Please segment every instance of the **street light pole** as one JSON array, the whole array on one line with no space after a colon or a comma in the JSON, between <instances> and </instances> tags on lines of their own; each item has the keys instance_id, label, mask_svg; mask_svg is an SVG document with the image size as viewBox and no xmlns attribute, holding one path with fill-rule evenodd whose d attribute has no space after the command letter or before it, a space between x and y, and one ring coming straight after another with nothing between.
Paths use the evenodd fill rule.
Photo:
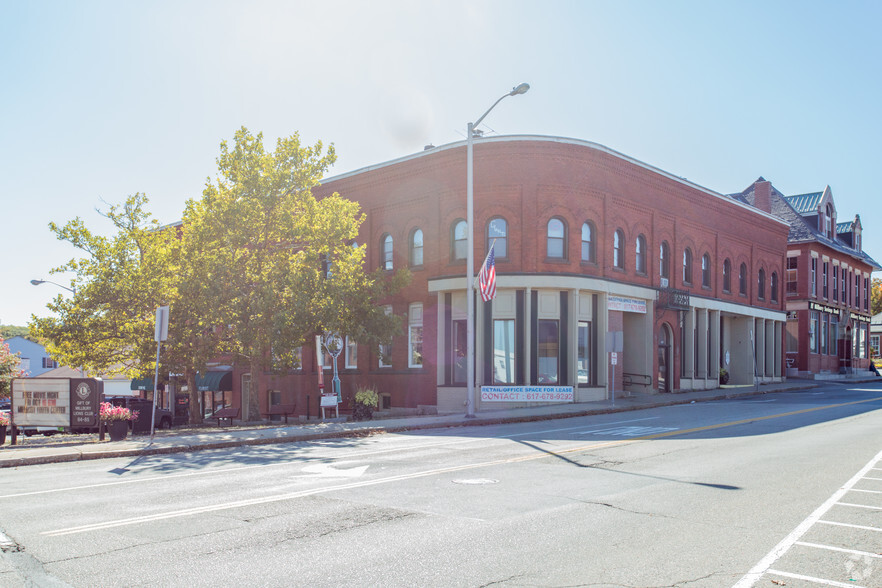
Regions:
<instances>
[{"instance_id":1,"label":"street light pole","mask_svg":"<svg viewBox=\"0 0 882 588\"><path fill-rule=\"evenodd\" d=\"M69 287L64 286L55 282L54 281L33 279L29 281L31 284L36 286L41 284L48 283L52 284L69 291L75 294L75 290Z\"/></svg>"},{"instance_id":2,"label":"street light pole","mask_svg":"<svg viewBox=\"0 0 882 588\"><path fill-rule=\"evenodd\" d=\"M521 83L510 92L502 96L474 123L469 122L467 128L467 261L466 287L467 307L467 363L466 367L467 393L467 407L466 418L475 418L475 310L474 287L474 214L473 179L473 146L474 130L502 99L507 97L526 93L530 87L528 83Z\"/></svg>"}]
</instances>

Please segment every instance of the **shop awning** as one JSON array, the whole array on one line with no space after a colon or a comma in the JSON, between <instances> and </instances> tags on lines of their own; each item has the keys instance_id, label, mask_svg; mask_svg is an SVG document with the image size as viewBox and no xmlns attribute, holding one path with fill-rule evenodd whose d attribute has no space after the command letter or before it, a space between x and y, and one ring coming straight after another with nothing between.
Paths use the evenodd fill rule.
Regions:
<instances>
[{"instance_id":1,"label":"shop awning","mask_svg":"<svg viewBox=\"0 0 882 588\"><path fill-rule=\"evenodd\" d=\"M196 386L199 391L232 391L232 371L209 371L204 374L197 374L196 381Z\"/></svg>"},{"instance_id":2,"label":"shop awning","mask_svg":"<svg viewBox=\"0 0 882 588\"><path fill-rule=\"evenodd\" d=\"M130 390L146 390L153 391L154 389L153 378L143 378L139 379L131 379Z\"/></svg>"}]
</instances>

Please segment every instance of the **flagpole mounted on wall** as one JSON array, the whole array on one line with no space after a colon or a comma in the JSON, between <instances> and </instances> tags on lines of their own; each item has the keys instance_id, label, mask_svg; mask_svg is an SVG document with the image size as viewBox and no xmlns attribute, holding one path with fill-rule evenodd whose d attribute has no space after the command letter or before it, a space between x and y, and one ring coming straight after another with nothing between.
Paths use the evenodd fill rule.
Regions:
<instances>
[{"instance_id":1,"label":"flagpole mounted on wall","mask_svg":"<svg viewBox=\"0 0 882 588\"><path fill-rule=\"evenodd\" d=\"M475 418L475 323L474 276L474 206L473 183L473 146L475 129L500 101L507 97L526 93L530 87L528 83L521 83L506 94L501 97L474 123L469 122L467 127L467 252L466 296L467 300L467 352L466 379L467 383L466 418Z\"/></svg>"}]
</instances>

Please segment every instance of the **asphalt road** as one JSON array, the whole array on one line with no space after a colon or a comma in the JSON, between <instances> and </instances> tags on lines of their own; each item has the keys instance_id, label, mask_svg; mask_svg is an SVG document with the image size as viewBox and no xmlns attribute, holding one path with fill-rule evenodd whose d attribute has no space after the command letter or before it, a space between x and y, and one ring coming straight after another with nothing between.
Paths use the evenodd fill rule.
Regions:
<instances>
[{"instance_id":1,"label":"asphalt road","mask_svg":"<svg viewBox=\"0 0 882 588\"><path fill-rule=\"evenodd\" d=\"M580 418L200 452L37 466L0 471L0 586L577 586L819 586L882 586L882 386L863 384Z\"/></svg>"}]
</instances>

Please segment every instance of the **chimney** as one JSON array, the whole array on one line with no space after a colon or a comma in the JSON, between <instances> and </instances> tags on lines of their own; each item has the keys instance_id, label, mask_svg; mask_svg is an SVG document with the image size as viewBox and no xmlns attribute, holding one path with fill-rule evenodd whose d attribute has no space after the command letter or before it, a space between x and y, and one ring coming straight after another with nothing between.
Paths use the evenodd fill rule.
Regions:
<instances>
[{"instance_id":1,"label":"chimney","mask_svg":"<svg viewBox=\"0 0 882 588\"><path fill-rule=\"evenodd\" d=\"M759 181L754 184L754 206L764 212L771 213L771 183L768 181Z\"/></svg>"}]
</instances>

